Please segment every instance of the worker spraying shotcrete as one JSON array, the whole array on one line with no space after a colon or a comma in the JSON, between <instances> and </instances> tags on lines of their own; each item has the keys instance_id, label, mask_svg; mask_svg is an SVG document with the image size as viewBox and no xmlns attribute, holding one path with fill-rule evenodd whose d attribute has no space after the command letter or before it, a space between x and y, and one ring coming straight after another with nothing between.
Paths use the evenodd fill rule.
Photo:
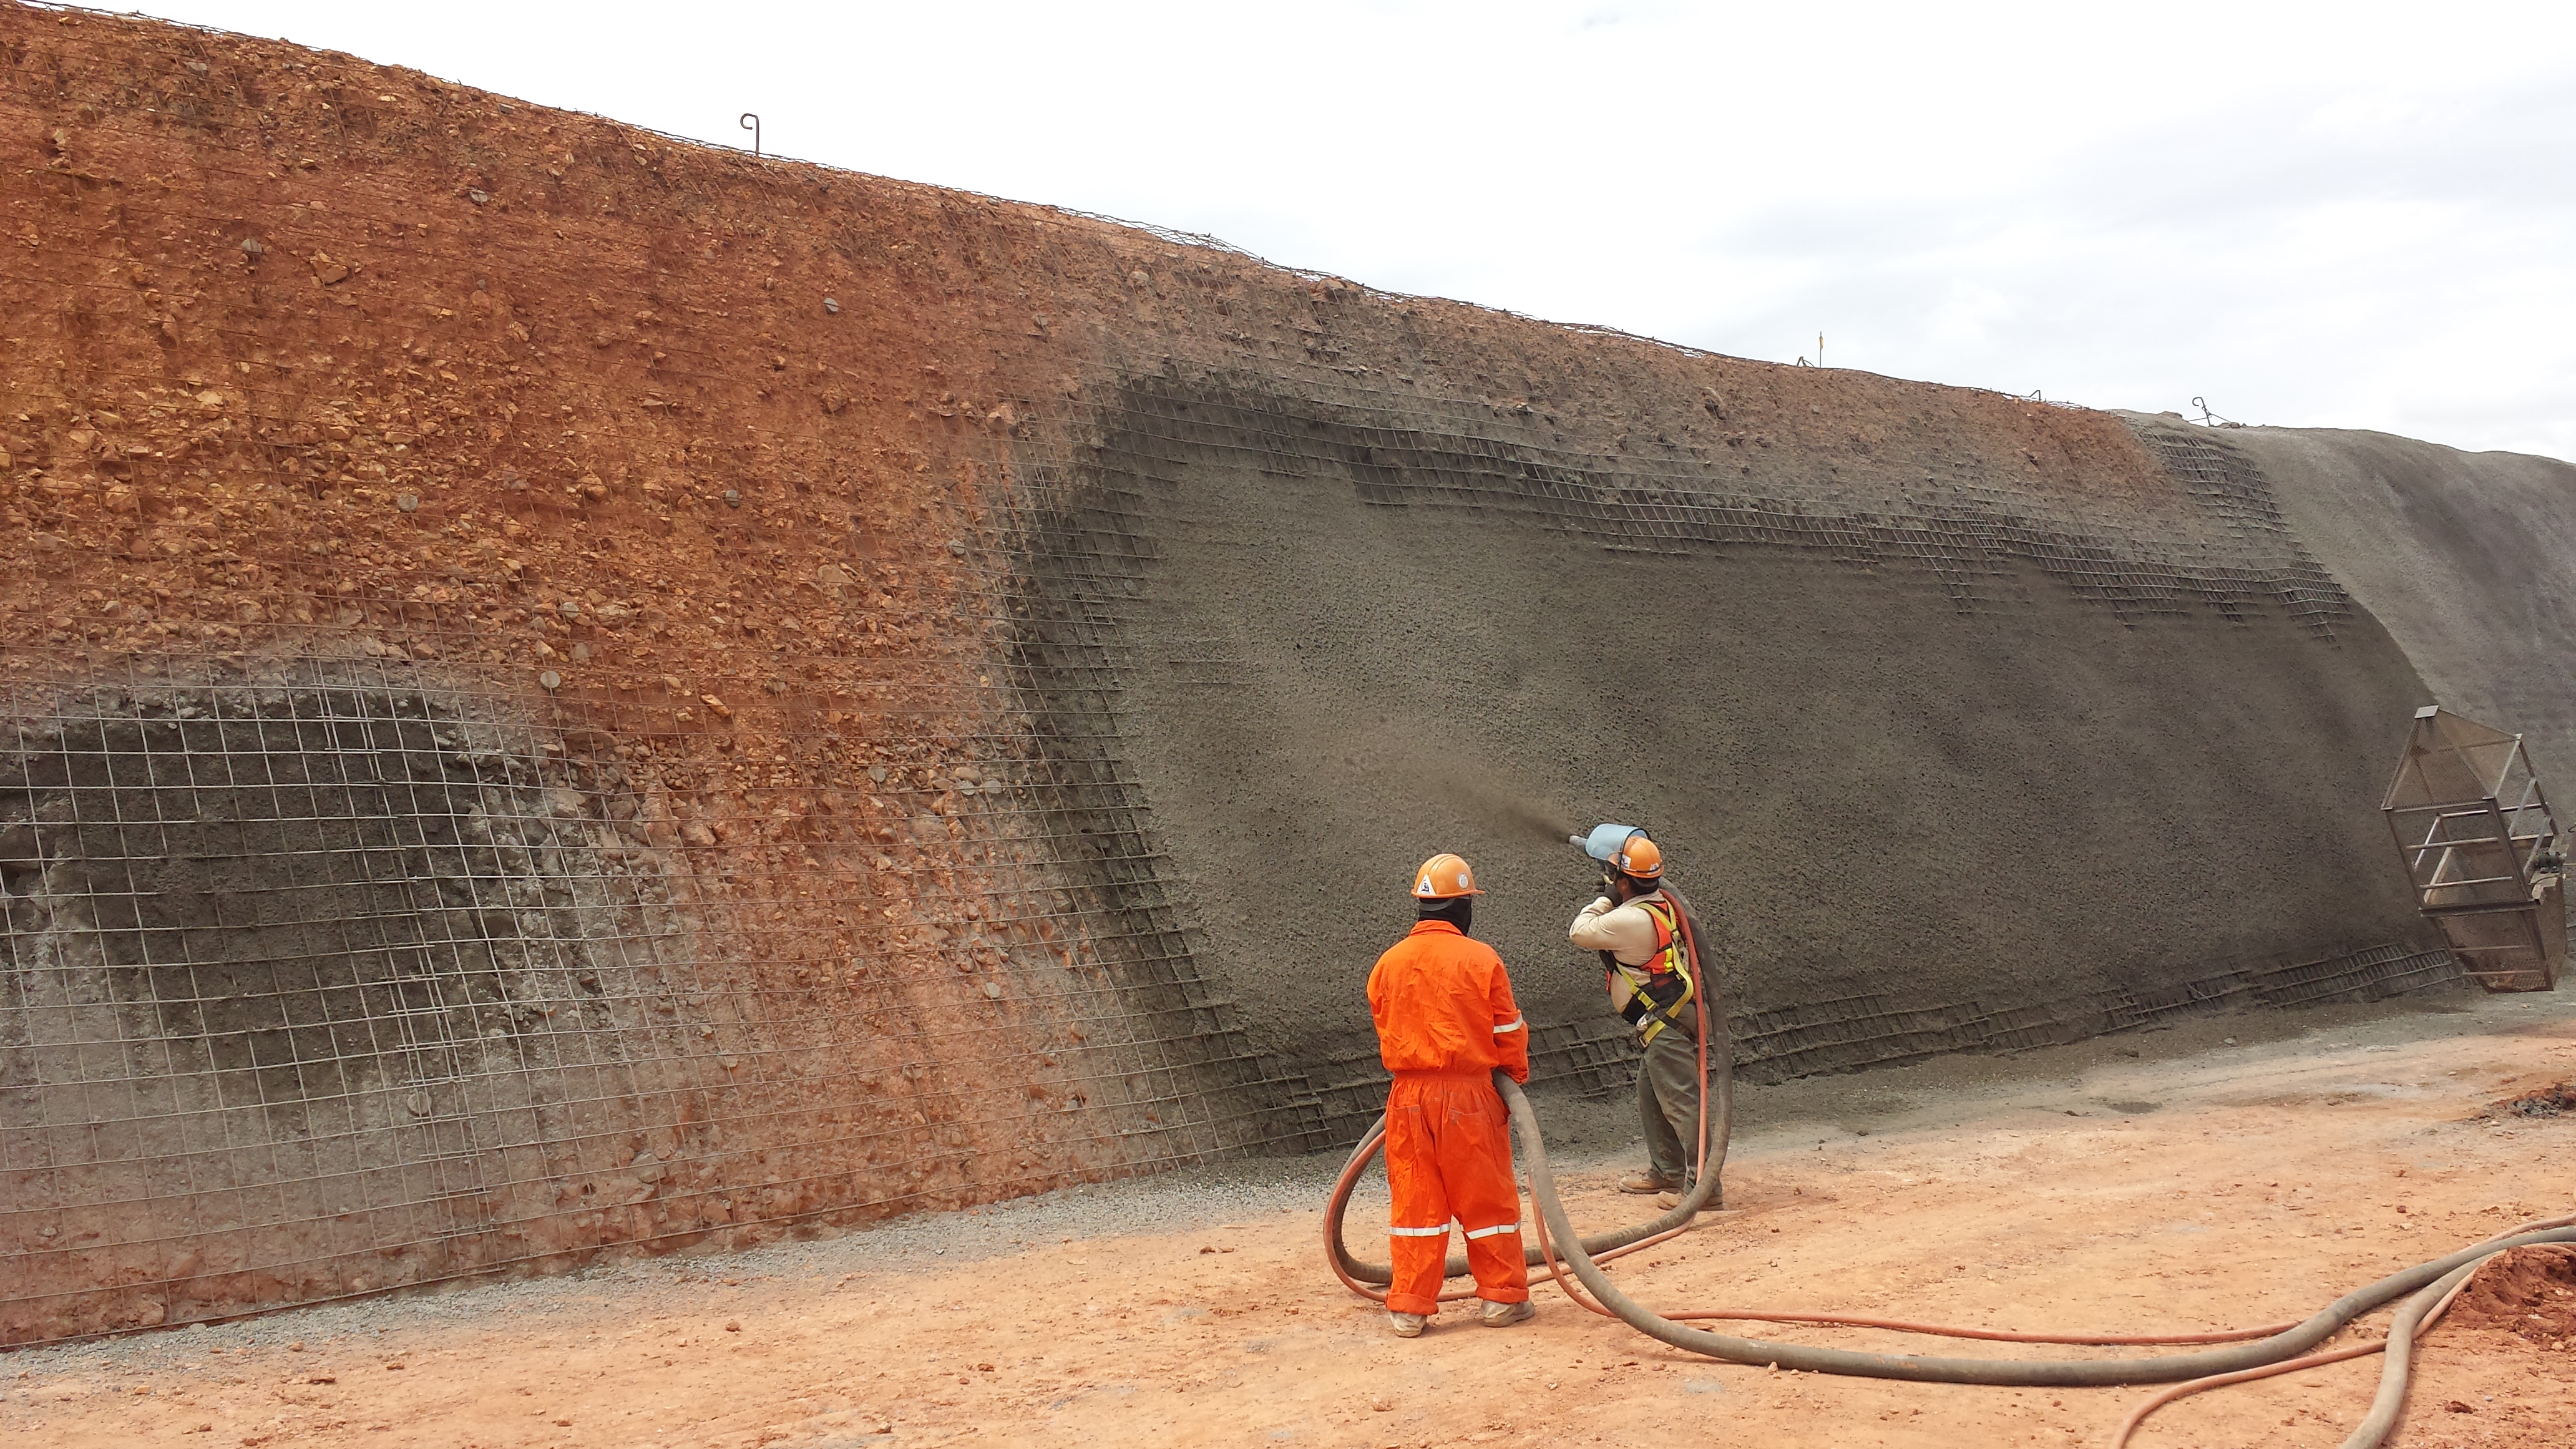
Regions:
<instances>
[{"instance_id":1,"label":"worker spraying shotcrete","mask_svg":"<svg viewBox=\"0 0 2576 1449\"><path fill-rule=\"evenodd\" d=\"M1644 1057L1638 1079L1638 1098L1649 1162L1645 1169L1616 1183L1622 1192L1667 1194L1662 1206L1670 1207L1697 1175L1702 1158L1699 1047L1695 1026L1699 974L1675 906L1661 890L1663 863L1660 849L1644 832L1627 826L1605 825L1571 840L1605 866L1600 895L1579 912L1568 933L1574 946L1599 952L1612 1005L1638 1031Z\"/></svg>"},{"instance_id":2,"label":"worker spraying shotcrete","mask_svg":"<svg viewBox=\"0 0 2576 1449\"><path fill-rule=\"evenodd\" d=\"M1453 1219L1463 1230L1484 1326L1503 1327L1532 1318L1508 1116L1491 1076L1498 1069L1518 1083L1528 1078L1528 1033L1500 955L1468 935L1477 888L1466 861L1445 852L1424 862L1412 879L1418 918L1407 937L1380 956L1368 980L1367 995L1384 1065L1393 1077L1386 1112L1385 1161L1391 1196L1390 1241L1392 1280L1385 1300L1396 1335L1416 1338L1437 1312Z\"/></svg>"},{"instance_id":3,"label":"worker spraying shotcrete","mask_svg":"<svg viewBox=\"0 0 2576 1449\"><path fill-rule=\"evenodd\" d=\"M1582 1235L1567 1214L1528 1095L1526 1035L1499 958L1464 938L1474 879L1457 856L1434 857L1414 878L1424 923L1380 961L1369 990L1387 1066L1397 1075L1387 1112L1356 1144L1329 1194L1321 1228L1328 1264L1350 1291L1390 1306L1398 1334L1417 1336L1448 1278L1473 1275L1487 1324L1527 1318L1525 1269L1540 1265L1575 1304L1684 1351L1738 1365L1932 1383L2068 1388L2172 1384L2134 1409L2110 1442L2117 1449L2146 1414L2182 1395L2383 1352L2379 1397L2345 1449L2378 1449L2402 1413L2414 1337L2445 1310L2481 1264L2518 1247L2576 1243L2576 1215L2539 1219L2353 1290L2302 1321L2236 1329L2148 1332L2044 1331L1930 1323L1848 1312L1732 1307L1655 1311L1602 1271L1608 1261L1673 1240L1715 1203L1732 1123L1729 1035L1687 898L1663 882L1661 853L1633 827L1607 824L1573 841L1611 870L1601 895L1572 928L1575 943L1608 953L1614 998L1647 1041L1650 1068L1640 1094L1655 1166L1674 1184L1689 1180L1695 1162L1679 1146L1684 1130L1703 1147L1695 1182L1653 1220ZM1951 1338L2033 1344L2168 1346L2176 1351L2129 1357L1971 1357L1828 1347L1776 1338L1745 1338L1699 1326L1728 1320L1837 1325ZM1367 1167L1384 1151L1394 1203L1391 1264L1364 1263L1350 1251L1342 1230ZM1533 1244L1520 1246L1512 1153L1496 1105L1516 1136L1535 1204ZM2399 1304L2384 1340L2316 1351L2366 1313ZM1652 1066L1655 1042L1687 1043L1697 1073L1674 1090ZM1447 1220L1470 1227L1466 1255L1446 1260ZM1477 1063L1490 1065L1484 1092L1469 1091ZM1636 934L1634 916L1645 915L1652 934Z\"/></svg>"}]
</instances>

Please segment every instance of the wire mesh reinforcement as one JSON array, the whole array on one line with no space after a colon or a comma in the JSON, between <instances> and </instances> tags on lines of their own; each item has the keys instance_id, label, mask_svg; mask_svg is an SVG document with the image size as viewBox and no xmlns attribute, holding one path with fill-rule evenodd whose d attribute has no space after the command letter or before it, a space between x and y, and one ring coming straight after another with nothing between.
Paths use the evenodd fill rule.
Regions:
<instances>
[{"instance_id":1,"label":"wire mesh reinforcement","mask_svg":"<svg viewBox=\"0 0 2576 1449\"><path fill-rule=\"evenodd\" d=\"M1858 567L1928 573L1961 613L1998 602L2027 567L2125 620L2208 609L2234 622L2273 608L2324 640L2351 608L2347 595L2293 540L2257 470L2223 444L2138 430L2184 489L2187 514L2162 513L2127 527L2112 507L2078 515L2021 480L1969 472L1912 495L1884 473L1820 488L1811 477L1748 489L1730 467L1683 455L1601 454L1477 424L1471 410L1373 387L1309 380L1293 395L1272 378L1219 372L1196 376L1170 369L1128 381L1080 467L1100 481L1099 510L1085 525L1104 546L1103 561L1137 557L1143 531L1113 501L1121 490L1186 491L1191 464L1241 462L1287 475L1347 475L1362 498L1388 506L1433 508L1497 519L1519 519L1612 544L1680 553L1775 547Z\"/></svg>"},{"instance_id":2,"label":"wire mesh reinforcement","mask_svg":"<svg viewBox=\"0 0 2576 1449\"><path fill-rule=\"evenodd\" d=\"M2125 620L2205 609L2235 624L2274 611L2325 643L2351 603L2288 534L2258 471L2230 452L2222 487L2181 473L2186 511L2128 521L2078 512L2013 479L1955 479L1934 511L1883 494L1875 512L1865 481L1837 494L1805 482L1768 497L1734 493L1724 470L1687 457L1658 460L1553 446L1493 424L1498 410L1461 400L1392 395L1386 384L1179 367L1169 362L1131 373L1084 428L1070 463L1030 462L1020 485L1045 501L1043 522L1021 541L1056 620L1079 621L1082 677L1104 692L1099 752L1122 759L1126 690L1139 671L1164 671L1195 691L1243 688L1250 665L1226 639L1164 634L1149 597L1169 529L1223 530L1202 469L1246 468L1279 480L1345 479L1370 504L1463 512L1488 527L1532 526L1600 543L1686 553L1776 550L1884 574L1893 583L1930 575L1958 613L1994 606L2027 568ZM2384 942L2309 958L2217 967L2164 984L2066 994L2035 983L1999 982L1989 997L1935 1002L1866 997L1763 1006L1735 1017L1739 1064L1752 1081L1901 1062L1950 1051L2016 1049L2069 1042L2202 1009L2378 999L2460 980L2449 954ZM1265 1064L1263 1083L1290 1090L1268 1108L1278 1139L1308 1146L1347 1144L1381 1108L1385 1079L1364 1035L1314 1062ZM1533 1021L1533 1080L1598 1095L1633 1081L1636 1053L1629 1034L1609 1015Z\"/></svg>"},{"instance_id":3,"label":"wire mesh reinforcement","mask_svg":"<svg viewBox=\"0 0 2576 1449\"><path fill-rule=\"evenodd\" d=\"M1659 552L1777 549L1936 586L1960 614L1999 606L2025 566L2127 621L2209 607L2232 618L2273 608L2322 635L2345 606L2224 452L2185 460L2187 508L2050 495L2009 456L1834 453L1693 404L1688 420L1558 427L1500 375L1590 371L1611 393L1702 353L1483 315L1519 340L1443 366L1398 300L1151 232L749 158L705 156L376 70L321 111L294 107L344 62L191 31L137 62L55 66L16 98L28 137L63 132L10 207L45 243L0 269L0 291L26 335L0 362L11 396L6 523L24 573L0 594L0 897L8 948L0 1033L0 1341L58 1338L975 1200L1257 1149L1346 1142L1374 1108L1379 1075L1365 1054L1283 1063L1250 1044L1137 774L1128 686L1143 667L1222 690L1246 667L1217 640L1139 637L1157 529L1201 462L1351 479L1373 505L1479 515ZM2075 1003L1827 1001L1745 1016L1753 1073L1840 1069L1956 1045L2047 1041L2226 1000L2364 991L2441 974L2403 951ZM1626 1084L1634 1049L1608 1014L1533 1025L1537 1078L1596 1092ZM478 129L499 178L433 212L414 158L444 145L435 116ZM823 335L777 299L855 273L886 282L877 331ZM603 242L563 231L625 212L645 219ZM96 19L77 35L149 36L145 22ZM1057 339L1091 324L1108 335L1077 359ZM281 113L323 157L281 149ZM26 53L78 47L48 23Z\"/></svg>"},{"instance_id":4,"label":"wire mesh reinforcement","mask_svg":"<svg viewBox=\"0 0 2576 1449\"><path fill-rule=\"evenodd\" d=\"M8 661L11 734L0 742L0 868L10 968L0 1010L0 1234L26 1269L0 1304L15 1339L57 1337L716 1238L767 1225L937 1205L1269 1146L1314 1147L1349 1137L1374 1109L1383 1078L1365 1057L1292 1068L1247 1048L1227 997L1199 971L1196 934L1124 754L1122 680L1138 642L1124 626L1152 533L1115 501L1138 461L1058 466L1038 456L1011 469L1013 509L967 550L996 556L953 622L983 655L850 661L842 646L886 628L868 588L890 569L857 560L741 636L796 639L767 660L781 725L748 732L723 700L648 671L664 606L647 600L529 602L506 576L462 584L445 604L351 596L305 602L173 657L141 607L80 621ZM2160 999L2003 1006L1828 1002L1738 1020L1748 1072L1774 1078L1957 1049L2072 1039L2263 988L2236 972ZM1634 1050L1611 1018L1547 1024L1533 1042L1539 1077L1598 1093L1627 1083ZM539 622L589 682L554 690L486 657L494 632ZM2304 999L2372 990L2374 957L2321 964ZM1170 658L1223 675L1205 641L1170 640ZM2410 956L2397 974L2440 975L2438 962Z\"/></svg>"},{"instance_id":5,"label":"wire mesh reinforcement","mask_svg":"<svg viewBox=\"0 0 2576 1449\"><path fill-rule=\"evenodd\" d=\"M0 1230L17 1266L0 1305L15 1340L199 1316L235 1304L319 1298L627 1245L674 1246L749 1225L965 1200L1197 1159L1262 1136L1251 1073L1157 892L1153 862L1134 834L1087 824L1132 788L1084 757L1037 747L1048 719L998 687L961 718L919 709L791 738L728 731L721 702L660 689L553 699L427 660L465 643L397 612L364 653L344 629L275 631L252 647L193 662L14 657L13 731L0 742L0 871L9 955L0 1018Z\"/></svg>"}]
</instances>

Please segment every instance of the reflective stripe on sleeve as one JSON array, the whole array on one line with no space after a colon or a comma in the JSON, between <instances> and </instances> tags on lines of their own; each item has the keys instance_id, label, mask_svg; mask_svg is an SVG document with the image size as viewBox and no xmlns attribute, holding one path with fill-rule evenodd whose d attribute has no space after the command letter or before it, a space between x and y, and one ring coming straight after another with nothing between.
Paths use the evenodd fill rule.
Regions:
<instances>
[{"instance_id":1,"label":"reflective stripe on sleeve","mask_svg":"<svg viewBox=\"0 0 2576 1449\"><path fill-rule=\"evenodd\" d=\"M1519 1223L1513 1222L1466 1231L1464 1237L1470 1241L1518 1231Z\"/></svg>"},{"instance_id":2,"label":"reflective stripe on sleeve","mask_svg":"<svg viewBox=\"0 0 2576 1449\"><path fill-rule=\"evenodd\" d=\"M1427 1227L1412 1227L1390 1226L1388 1232L1393 1236L1424 1237L1445 1235L1449 1230L1449 1225L1445 1223L1437 1226Z\"/></svg>"},{"instance_id":3,"label":"reflective stripe on sleeve","mask_svg":"<svg viewBox=\"0 0 2576 1449\"><path fill-rule=\"evenodd\" d=\"M1525 1024L1525 1017L1517 1018L1510 1023L1493 1027L1492 1034L1498 1036L1516 1030L1522 1029Z\"/></svg>"}]
</instances>

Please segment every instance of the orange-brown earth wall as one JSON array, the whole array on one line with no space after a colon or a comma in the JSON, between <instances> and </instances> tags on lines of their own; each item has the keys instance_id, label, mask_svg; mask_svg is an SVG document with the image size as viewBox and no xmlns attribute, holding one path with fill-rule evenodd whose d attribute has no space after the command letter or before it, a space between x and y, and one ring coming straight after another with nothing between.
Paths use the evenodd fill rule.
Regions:
<instances>
[{"instance_id":1,"label":"orange-brown earth wall","mask_svg":"<svg viewBox=\"0 0 2576 1449\"><path fill-rule=\"evenodd\" d=\"M1579 964L1541 960L1570 882L1561 829L1611 815L1667 827L1721 936L1740 1063L1771 1076L2112 1031L2179 1010L2389 993L2453 979L2379 859L2374 784L2423 683L2386 632L2304 548L2241 453L2169 424L1856 374L1773 367L1363 288L1133 226L696 145L282 42L1 6L0 647L15 743L0 793L12 973L0 1023L0 1340L41 1340L992 1198L1224 1153L1346 1140L1376 1087L1356 982L1402 918L1383 887L1433 847L1466 848L1501 881L1489 927L1524 971L1543 1080L1614 1087L1629 1053ZM1665 600L1650 629L1619 600Z\"/></svg>"}]
</instances>

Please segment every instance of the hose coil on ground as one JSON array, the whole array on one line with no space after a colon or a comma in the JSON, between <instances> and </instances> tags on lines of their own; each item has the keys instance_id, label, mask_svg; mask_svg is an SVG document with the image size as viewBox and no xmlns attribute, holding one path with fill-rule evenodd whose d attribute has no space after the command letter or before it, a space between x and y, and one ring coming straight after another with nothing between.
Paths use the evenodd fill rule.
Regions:
<instances>
[{"instance_id":1,"label":"hose coil on ground","mask_svg":"<svg viewBox=\"0 0 2576 1449\"><path fill-rule=\"evenodd\" d=\"M1686 1229L1699 1213L1717 1205L1732 1122L1732 1048L1722 1007L1710 1010L1715 985L1705 968L1689 903L1678 890L1666 884L1660 889L1673 905L1695 981L1698 1089L1699 1173L1674 1207L1639 1225L1582 1239L1582 1248L1602 1261L1652 1245ZM1338 1277L1356 1293L1382 1302L1392 1278L1391 1265L1361 1260L1352 1254L1345 1240L1344 1225L1349 1201L1362 1174L1383 1149L1387 1126L1383 1113L1350 1154L1329 1198L1322 1229L1328 1255ZM1449 1255L1443 1275L1454 1280L1471 1272L1463 1252ZM1525 1264L1537 1267L1547 1260L1540 1246L1525 1247ZM1470 1291L1442 1293L1441 1301L1457 1301L1474 1296ZM1497 1072L1498 1083L1509 1079Z\"/></svg>"},{"instance_id":2,"label":"hose coil on ground","mask_svg":"<svg viewBox=\"0 0 2576 1449\"><path fill-rule=\"evenodd\" d=\"M2076 1388L2162 1383L2178 1386L2139 1406L2119 1431L2120 1442L2155 1408L2191 1392L2386 1349L2381 1385L2369 1415L2342 1449L2374 1449L2394 1428L2403 1404L2414 1339L2442 1312L2480 1263L2522 1246L2576 1243L2576 1216L2542 1221L2391 1275L2346 1294L2301 1322L2233 1332L2165 1335L2020 1334L1829 1314L1734 1311L1688 1313L1681 1316L1871 1326L1942 1336L2069 1344L2232 1343L2229 1347L2142 1357L2077 1360L1978 1358L1876 1353L1767 1341L1710 1332L1657 1313L1619 1291L1598 1264L1680 1234L1715 1198L1732 1124L1731 1044L1725 1040L1723 1012L1709 1011L1711 993L1687 904L1669 887L1699 981L1700 1142L1705 1166L1677 1206L1639 1225L1585 1238L1575 1233L1565 1212L1532 1107L1519 1085L1497 1070L1493 1081L1509 1112L1538 1214L1536 1241L1524 1251L1528 1265L1545 1265L1573 1299L1676 1349L1736 1364L1881 1379L1994 1386ZM1391 1268L1355 1259L1342 1238L1348 1203L1364 1168L1383 1148L1387 1123L1382 1115L1345 1163L1328 1203L1323 1232L1333 1270L1354 1292L1383 1302ZM2404 1299L2387 1340L2313 1355L2309 1351L2367 1313ZM1471 1271L1462 1253L1447 1259L1446 1277L1464 1277ZM1469 1290L1441 1294L1443 1302L1473 1296ZM1570 1271L1582 1294L1562 1280Z\"/></svg>"},{"instance_id":3,"label":"hose coil on ground","mask_svg":"<svg viewBox=\"0 0 2576 1449\"><path fill-rule=\"evenodd\" d=\"M2080 1387L2172 1382L2240 1371L2300 1355L2367 1312L2414 1293L2497 1252L2519 1246L2576 1242L2576 1225L2525 1233L2480 1244L2386 1277L2347 1294L2300 1323L2250 1343L2189 1353L2134 1358L2079 1360L1984 1359L1882 1354L1757 1340L1707 1332L1661 1316L1621 1292L1582 1245L1565 1214L1528 1099L1516 1083L1496 1079L1529 1162L1532 1189L1551 1241L1563 1244L1562 1259L1587 1292L1628 1325L1675 1348L1728 1362L1801 1371L1917 1381L2023 1387Z\"/></svg>"}]
</instances>

